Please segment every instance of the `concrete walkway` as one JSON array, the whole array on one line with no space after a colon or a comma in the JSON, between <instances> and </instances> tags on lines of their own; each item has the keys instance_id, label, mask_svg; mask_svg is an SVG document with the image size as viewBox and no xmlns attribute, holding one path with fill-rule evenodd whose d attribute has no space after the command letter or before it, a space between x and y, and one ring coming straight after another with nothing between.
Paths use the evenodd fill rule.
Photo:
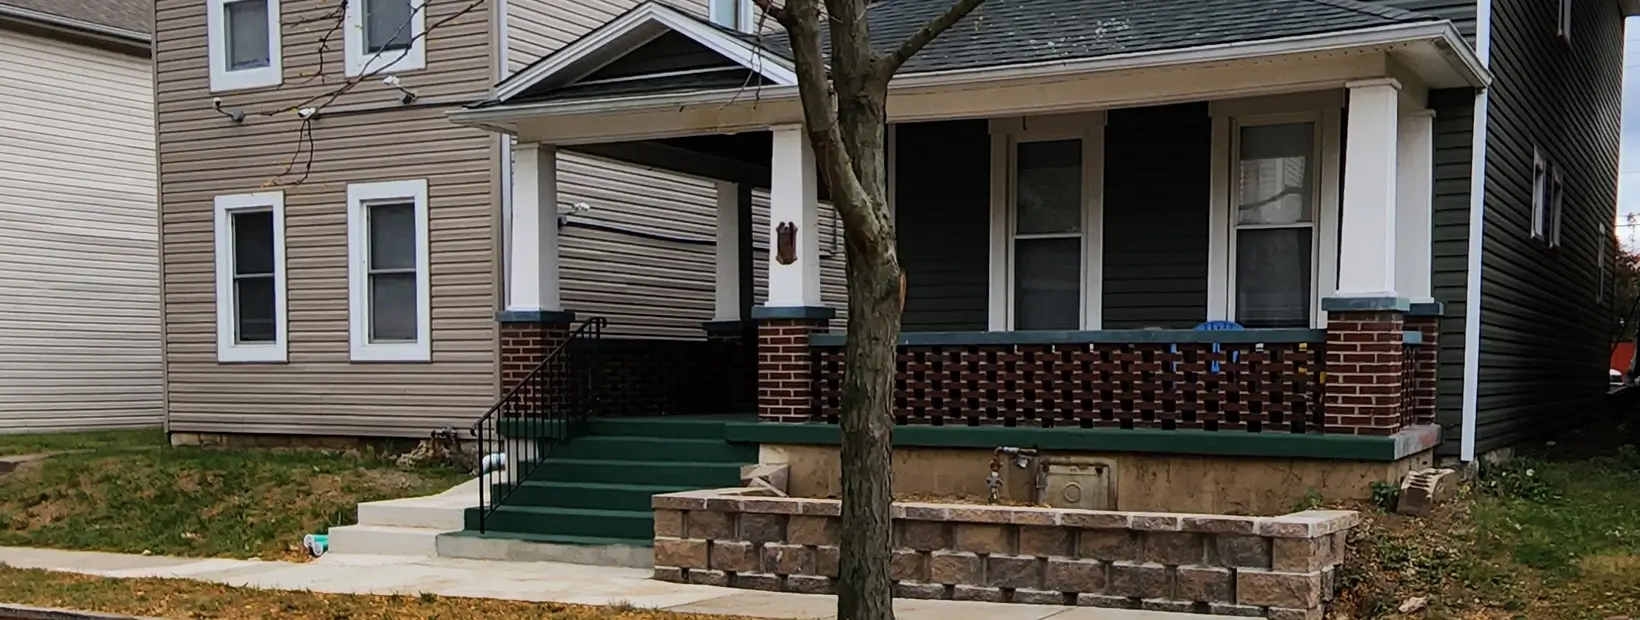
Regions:
<instances>
[{"instance_id":1,"label":"concrete walkway","mask_svg":"<svg viewBox=\"0 0 1640 620\"><path fill-rule=\"evenodd\" d=\"M776 619L832 618L835 612L835 597L761 592L651 581L649 570L531 562L500 562L419 557L331 554L307 564L219 559L201 559L0 547L0 564L119 578L180 578L257 588L362 594L417 594L592 605L624 604L685 613L724 614ZM1208 616L1086 608L904 599L895 601L897 620L1112 620L1199 620Z\"/></svg>"}]
</instances>

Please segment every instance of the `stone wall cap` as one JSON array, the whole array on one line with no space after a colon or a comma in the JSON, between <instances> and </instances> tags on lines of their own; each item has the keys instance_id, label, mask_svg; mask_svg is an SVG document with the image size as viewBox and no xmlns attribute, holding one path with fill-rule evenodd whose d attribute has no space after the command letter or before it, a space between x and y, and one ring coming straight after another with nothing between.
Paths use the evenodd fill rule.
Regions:
<instances>
[{"instance_id":1,"label":"stone wall cap","mask_svg":"<svg viewBox=\"0 0 1640 620\"><path fill-rule=\"evenodd\" d=\"M496 313L495 318L498 323L509 324L549 324L556 325L573 323L576 315L572 312L557 310L507 310Z\"/></svg>"},{"instance_id":2,"label":"stone wall cap","mask_svg":"<svg viewBox=\"0 0 1640 620\"><path fill-rule=\"evenodd\" d=\"M1264 536L1279 538L1318 538L1349 529L1360 523L1359 513L1352 511L1320 510L1311 510L1268 519L1261 524L1259 533Z\"/></svg>"}]
</instances>

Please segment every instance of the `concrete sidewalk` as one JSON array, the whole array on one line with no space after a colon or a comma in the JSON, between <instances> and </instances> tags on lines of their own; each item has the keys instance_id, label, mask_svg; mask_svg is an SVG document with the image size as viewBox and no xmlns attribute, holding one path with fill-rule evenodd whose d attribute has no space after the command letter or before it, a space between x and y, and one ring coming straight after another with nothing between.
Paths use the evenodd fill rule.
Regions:
<instances>
[{"instance_id":1,"label":"concrete sidewalk","mask_svg":"<svg viewBox=\"0 0 1640 620\"><path fill-rule=\"evenodd\" d=\"M500 562L419 557L331 554L306 564L220 559L201 559L0 547L0 564L119 578L157 577L191 579L244 587L356 594L417 594L592 605L624 604L685 613L724 614L776 619L832 618L836 612L834 596L771 593L651 581L650 570L534 562ZM1118 620L1199 620L1208 616L1184 614L1069 607L906 599L894 601L898 620Z\"/></svg>"}]
</instances>

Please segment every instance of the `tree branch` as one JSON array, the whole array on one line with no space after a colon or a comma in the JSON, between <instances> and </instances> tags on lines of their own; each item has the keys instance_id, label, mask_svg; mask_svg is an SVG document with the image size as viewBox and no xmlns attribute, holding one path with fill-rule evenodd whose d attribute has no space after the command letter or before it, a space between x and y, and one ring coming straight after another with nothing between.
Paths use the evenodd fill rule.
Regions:
<instances>
[{"instance_id":1,"label":"tree branch","mask_svg":"<svg viewBox=\"0 0 1640 620\"><path fill-rule=\"evenodd\" d=\"M929 43L977 8L985 0L958 0L945 13L930 21L906 40L892 53L881 58L879 62L879 73L885 81L891 78L903 64Z\"/></svg>"}]
</instances>

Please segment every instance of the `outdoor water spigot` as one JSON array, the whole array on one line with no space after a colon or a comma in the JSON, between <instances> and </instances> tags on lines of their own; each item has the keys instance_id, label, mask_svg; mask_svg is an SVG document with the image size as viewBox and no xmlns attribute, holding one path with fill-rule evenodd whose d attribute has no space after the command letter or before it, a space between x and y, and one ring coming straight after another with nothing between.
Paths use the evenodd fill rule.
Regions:
<instances>
[{"instance_id":1,"label":"outdoor water spigot","mask_svg":"<svg viewBox=\"0 0 1640 620\"><path fill-rule=\"evenodd\" d=\"M1003 467L1002 455L1009 455L1014 465L1021 469L1028 469L1031 458L1037 455L1037 450L1033 449L1007 446L999 446L994 450L986 485L988 489L988 503L995 504L999 502L1002 483L1000 472Z\"/></svg>"}]
</instances>

